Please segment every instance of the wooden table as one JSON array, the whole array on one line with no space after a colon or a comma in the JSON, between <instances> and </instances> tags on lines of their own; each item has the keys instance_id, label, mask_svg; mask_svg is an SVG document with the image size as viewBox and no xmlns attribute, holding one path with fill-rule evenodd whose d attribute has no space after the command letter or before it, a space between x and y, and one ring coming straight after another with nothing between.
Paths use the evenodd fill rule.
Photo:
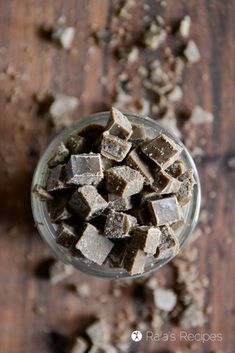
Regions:
<instances>
[{"instance_id":1,"label":"wooden table","mask_svg":"<svg viewBox=\"0 0 235 353\"><path fill-rule=\"evenodd\" d=\"M115 71L108 56L108 48L95 48L94 52L89 51L89 29L92 24L101 29L108 24L112 15L110 0L53 0L49 1L23 0L0 0L0 154L1 161L0 182L1 211L0 217L0 353L51 353L47 333L55 329L67 335L86 322L87 318L108 307L112 316L119 309L110 303L97 305L97 298L109 287L109 282L87 277L81 274L76 274L78 282L87 281L92 289L91 297L82 301L59 285L53 287L45 280L35 278L35 269L40 261L50 256L50 252L38 236L33 224L30 207L30 184L33 171L39 155L48 142L48 122L46 118L37 116L33 97L40 92L46 92L50 89L79 97L80 104L74 120L89 113L102 110L111 103L111 98L106 89L101 87L99 80L103 74L107 74L111 83ZM209 287L206 293L206 303L213 309L208 322L198 332L223 333L223 342L198 343L196 349L191 351L208 353L214 351L233 353L235 344L235 300L235 244L233 240L235 229L235 171L227 167L227 159L235 153L234 89L235 85L235 43L235 1L202 0L180 1L169 0L167 7L161 10L165 18L172 21L187 13L192 17L193 25L191 35L198 44L202 55L202 63L187 71L184 80L184 105L191 107L198 103L215 115L215 124L195 127L192 133L192 138L195 144L204 139L204 155L198 163L201 178L206 221L205 233L196 243L199 250L199 270L209 277ZM75 49L70 54L41 39L37 31L42 24L54 24L58 19L63 20L64 15L68 24L76 27ZM188 352L187 347L181 341L154 344L148 349L144 342L140 349L144 352L176 352ZM136 26L140 26L143 16L143 0L136 2ZM156 8L156 1L145 1ZM138 352L138 346L134 345L131 352Z\"/></svg>"}]
</instances>

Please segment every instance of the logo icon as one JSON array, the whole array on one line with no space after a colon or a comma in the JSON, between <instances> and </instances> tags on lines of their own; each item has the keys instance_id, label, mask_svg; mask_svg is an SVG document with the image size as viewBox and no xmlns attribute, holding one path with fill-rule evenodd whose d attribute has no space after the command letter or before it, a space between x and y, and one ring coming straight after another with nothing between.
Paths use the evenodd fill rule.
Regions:
<instances>
[{"instance_id":1,"label":"logo icon","mask_svg":"<svg viewBox=\"0 0 235 353\"><path fill-rule=\"evenodd\" d=\"M131 338L134 342L138 342L141 341L142 337L142 333L140 331L136 330L131 333Z\"/></svg>"}]
</instances>

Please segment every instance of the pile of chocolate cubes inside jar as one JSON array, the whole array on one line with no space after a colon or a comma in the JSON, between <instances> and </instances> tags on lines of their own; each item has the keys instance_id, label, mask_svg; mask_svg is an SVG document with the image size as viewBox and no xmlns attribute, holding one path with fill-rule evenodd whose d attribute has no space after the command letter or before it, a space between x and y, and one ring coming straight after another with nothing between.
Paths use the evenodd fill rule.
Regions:
<instances>
[{"instance_id":1,"label":"pile of chocolate cubes inside jar","mask_svg":"<svg viewBox=\"0 0 235 353\"><path fill-rule=\"evenodd\" d=\"M184 216L183 207L191 200L195 183L192 170L186 169L181 159L182 147L177 144L163 133L155 134L154 138L143 125L132 124L124 114L112 107L106 127L92 124L80 130L72 132L65 142L61 142L57 147L52 157L48 162L48 172L46 185L47 201L47 207L51 222L56 225L56 241L58 245L66 249L73 256L101 266L124 269L131 275L143 273L147 259L154 261L173 257L179 250L179 242L175 232L184 224Z\"/></svg>"}]
</instances>

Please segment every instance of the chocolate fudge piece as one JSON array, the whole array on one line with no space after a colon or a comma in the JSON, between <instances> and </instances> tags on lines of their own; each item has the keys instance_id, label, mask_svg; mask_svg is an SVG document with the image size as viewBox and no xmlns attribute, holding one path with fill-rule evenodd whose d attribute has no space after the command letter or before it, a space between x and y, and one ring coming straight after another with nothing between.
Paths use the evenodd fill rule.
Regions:
<instances>
[{"instance_id":1,"label":"chocolate fudge piece","mask_svg":"<svg viewBox=\"0 0 235 353\"><path fill-rule=\"evenodd\" d=\"M63 223L61 223L58 227L57 231L56 232L56 242L60 245L66 248L70 248L70 247L74 246L78 239L78 237L74 232L71 227L69 227Z\"/></svg>"},{"instance_id":2,"label":"chocolate fudge piece","mask_svg":"<svg viewBox=\"0 0 235 353\"><path fill-rule=\"evenodd\" d=\"M174 162L171 166L166 169L166 172L172 176L172 177L177 178L182 175L183 171L183 162L180 160L178 160Z\"/></svg>"},{"instance_id":3,"label":"chocolate fudge piece","mask_svg":"<svg viewBox=\"0 0 235 353\"><path fill-rule=\"evenodd\" d=\"M66 196L62 197L55 197L53 200L49 201L47 205L51 220L56 223L56 222L60 222L60 221L69 219L71 216L71 214L67 208L67 205L69 197L64 197Z\"/></svg>"},{"instance_id":4,"label":"chocolate fudge piece","mask_svg":"<svg viewBox=\"0 0 235 353\"><path fill-rule=\"evenodd\" d=\"M68 138L66 144L67 149L69 150L70 154L78 154L82 152L85 147L86 142L85 138L81 136L77 133L73 133L75 134L71 134Z\"/></svg>"},{"instance_id":5,"label":"chocolate fudge piece","mask_svg":"<svg viewBox=\"0 0 235 353\"><path fill-rule=\"evenodd\" d=\"M127 248L125 253L123 262L123 266L131 275L140 274L144 272L144 268L146 259L146 256L143 250L138 249L134 247L131 247Z\"/></svg>"},{"instance_id":6,"label":"chocolate fudge piece","mask_svg":"<svg viewBox=\"0 0 235 353\"><path fill-rule=\"evenodd\" d=\"M181 209L180 208L177 200L175 196L171 196L173 197L169 197L158 200L148 201L149 211L150 209L153 224L159 226L173 223L179 221L182 217Z\"/></svg>"},{"instance_id":7,"label":"chocolate fudge piece","mask_svg":"<svg viewBox=\"0 0 235 353\"><path fill-rule=\"evenodd\" d=\"M62 141L57 147L53 156L48 162L48 166L50 167L54 167L58 165L58 164L62 164L66 162L67 158L69 155L69 151L66 147Z\"/></svg>"},{"instance_id":8,"label":"chocolate fudge piece","mask_svg":"<svg viewBox=\"0 0 235 353\"><path fill-rule=\"evenodd\" d=\"M101 320L98 320L93 323L86 329L86 333L90 339L93 344L98 346L104 344L108 342L109 338L109 333L108 328L105 322Z\"/></svg>"},{"instance_id":9,"label":"chocolate fudge piece","mask_svg":"<svg viewBox=\"0 0 235 353\"><path fill-rule=\"evenodd\" d=\"M48 192L50 192L64 189L68 186L66 186L64 181L65 173L65 165L57 165L57 166L49 170L49 174L48 175L46 188Z\"/></svg>"},{"instance_id":10,"label":"chocolate fudge piece","mask_svg":"<svg viewBox=\"0 0 235 353\"><path fill-rule=\"evenodd\" d=\"M53 199L53 196L49 193L47 192L45 188L38 184L36 184L33 189L33 194L37 196L42 201L49 201Z\"/></svg>"},{"instance_id":11,"label":"chocolate fudge piece","mask_svg":"<svg viewBox=\"0 0 235 353\"><path fill-rule=\"evenodd\" d=\"M182 205L182 206L188 203L192 197L195 181L192 170L189 170L187 171L179 177L181 184L180 188L176 194L176 196L180 205Z\"/></svg>"},{"instance_id":12,"label":"chocolate fudge piece","mask_svg":"<svg viewBox=\"0 0 235 353\"><path fill-rule=\"evenodd\" d=\"M131 209L133 205L132 206L132 201L130 197L127 197L123 198L117 195L110 193L108 195L109 208L110 208L117 211L125 211Z\"/></svg>"},{"instance_id":13,"label":"chocolate fudge piece","mask_svg":"<svg viewBox=\"0 0 235 353\"><path fill-rule=\"evenodd\" d=\"M102 156L101 154L101 161L103 170L106 170L113 167L114 166L116 162L115 161Z\"/></svg>"},{"instance_id":14,"label":"chocolate fudge piece","mask_svg":"<svg viewBox=\"0 0 235 353\"><path fill-rule=\"evenodd\" d=\"M108 191L115 194L119 195L123 197L128 197L135 194L139 193L143 188L144 180L143 176L137 171L127 166L120 166L116 167L108 169L110 170L105 171L105 184Z\"/></svg>"},{"instance_id":15,"label":"chocolate fudge piece","mask_svg":"<svg viewBox=\"0 0 235 353\"><path fill-rule=\"evenodd\" d=\"M81 337L77 337L70 350L69 349L69 353L84 353L86 352L88 348L88 344L86 340Z\"/></svg>"},{"instance_id":16,"label":"chocolate fudge piece","mask_svg":"<svg viewBox=\"0 0 235 353\"><path fill-rule=\"evenodd\" d=\"M153 184L152 182L151 187L155 190L157 194L164 194L175 193L179 190L181 183L178 179L174 178L163 170L158 170L155 172Z\"/></svg>"},{"instance_id":17,"label":"chocolate fudge piece","mask_svg":"<svg viewBox=\"0 0 235 353\"><path fill-rule=\"evenodd\" d=\"M102 180L103 176L103 172L102 167L101 158L100 154L91 153L89 154L72 155L66 167L66 178L67 184L86 185L94 184L98 184Z\"/></svg>"},{"instance_id":18,"label":"chocolate fudge piece","mask_svg":"<svg viewBox=\"0 0 235 353\"><path fill-rule=\"evenodd\" d=\"M129 154L126 161L127 165L128 165L132 168L137 170L142 174L145 179L146 183L152 183L153 181L153 177L150 170L149 166L141 159L140 155L137 150L138 149L133 149Z\"/></svg>"},{"instance_id":19,"label":"chocolate fudge piece","mask_svg":"<svg viewBox=\"0 0 235 353\"><path fill-rule=\"evenodd\" d=\"M153 189L148 189L150 190L142 190L140 194L140 206L145 205L148 200L157 200L162 198L162 196L156 193Z\"/></svg>"},{"instance_id":20,"label":"chocolate fudge piece","mask_svg":"<svg viewBox=\"0 0 235 353\"><path fill-rule=\"evenodd\" d=\"M108 205L108 204L103 197L99 194L94 186L90 185L86 185L77 189L74 193L70 199L69 204L69 205L76 214L80 215L83 219L88 220L100 214Z\"/></svg>"},{"instance_id":21,"label":"chocolate fudge piece","mask_svg":"<svg viewBox=\"0 0 235 353\"><path fill-rule=\"evenodd\" d=\"M97 152L101 141L103 132L105 131L105 127L101 125L97 124L92 124L85 127L79 131L79 136L85 138L85 143L86 141L84 148L84 153L87 153L93 151L93 152Z\"/></svg>"},{"instance_id":22,"label":"chocolate fudge piece","mask_svg":"<svg viewBox=\"0 0 235 353\"><path fill-rule=\"evenodd\" d=\"M144 154L145 154L158 165L164 169L168 168L179 156L183 148L177 145L170 139L165 135L162 133L157 136L157 137L150 141L142 144L141 148Z\"/></svg>"},{"instance_id":23,"label":"chocolate fudge piece","mask_svg":"<svg viewBox=\"0 0 235 353\"><path fill-rule=\"evenodd\" d=\"M118 110L112 106L110 114L110 117L107 123L106 129L111 135L116 136L120 138L128 140L130 137L132 133L132 126L128 119Z\"/></svg>"},{"instance_id":24,"label":"chocolate fudge piece","mask_svg":"<svg viewBox=\"0 0 235 353\"><path fill-rule=\"evenodd\" d=\"M131 143L124 140L118 137L113 136L108 133L109 132L104 132L101 144L101 154L105 157L112 160L119 162L123 161L123 160L126 156L131 148Z\"/></svg>"},{"instance_id":25,"label":"chocolate fudge piece","mask_svg":"<svg viewBox=\"0 0 235 353\"><path fill-rule=\"evenodd\" d=\"M163 259L164 259L175 256L178 253L179 249L179 242L174 232L170 226L163 226L160 228L162 233L161 236L161 243L158 247L155 255L154 255L158 260Z\"/></svg>"},{"instance_id":26,"label":"chocolate fudge piece","mask_svg":"<svg viewBox=\"0 0 235 353\"><path fill-rule=\"evenodd\" d=\"M88 223L86 223L83 230L80 235L80 239L78 241L75 246L83 255L85 258L98 264L98 265L102 265L107 257L111 250L114 245L111 241L99 233L97 229L92 225Z\"/></svg>"},{"instance_id":27,"label":"chocolate fudge piece","mask_svg":"<svg viewBox=\"0 0 235 353\"><path fill-rule=\"evenodd\" d=\"M159 228L150 226L138 226L134 228L133 232L132 241L135 246L139 249L143 250L145 253L154 255L156 252L157 247L160 245L161 239L161 232Z\"/></svg>"},{"instance_id":28,"label":"chocolate fudge piece","mask_svg":"<svg viewBox=\"0 0 235 353\"><path fill-rule=\"evenodd\" d=\"M137 124L132 124L132 130L133 130L132 134L130 138L131 141L141 141L146 139L147 138L147 134L146 129L143 125Z\"/></svg>"},{"instance_id":29,"label":"chocolate fudge piece","mask_svg":"<svg viewBox=\"0 0 235 353\"><path fill-rule=\"evenodd\" d=\"M137 222L136 218L130 215L123 213L114 211L110 211L108 215L105 223L104 234L107 238L123 238L129 236L129 233L133 227L133 226L137 224Z\"/></svg>"},{"instance_id":30,"label":"chocolate fudge piece","mask_svg":"<svg viewBox=\"0 0 235 353\"><path fill-rule=\"evenodd\" d=\"M110 267L120 267L123 261L125 252L126 252L126 245L125 240L124 242L122 238L118 239L115 239L115 243L113 248L108 256L109 263Z\"/></svg>"}]
</instances>

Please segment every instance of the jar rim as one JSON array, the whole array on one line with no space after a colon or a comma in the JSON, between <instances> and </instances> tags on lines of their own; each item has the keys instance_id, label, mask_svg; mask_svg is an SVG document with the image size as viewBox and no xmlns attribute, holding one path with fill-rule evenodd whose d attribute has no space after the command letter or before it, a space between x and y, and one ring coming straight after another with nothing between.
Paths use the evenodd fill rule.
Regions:
<instances>
[{"instance_id":1,"label":"jar rim","mask_svg":"<svg viewBox=\"0 0 235 353\"><path fill-rule=\"evenodd\" d=\"M47 171L48 171L47 162L51 157L57 145L68 137L73 131L81 129L91 124L105 125L110 113L106 111L93 114L80 119L71 126L61 131L49 144L40 158L34 172L31 189L31 204L33 216L38 232L56 256L63 262L71 265L85 273L101 278L118 279L131 279L144 276L160 268L172 259L174 256L168 258L147 263L143 274L131 275L123 269L106 267L105 265L99 266L94 263L76 258L69 253L67 249L64 249L55 242L55 233L56 229L50 219L45 202L39 199L33 192L35 185L45 186ZM197 169L192 157L183 143L175 136L153 119L132 113L124 113L132 123L136 123L152 129L158 133L162 132L172 139L175 143L183 148L181 158L188 169L192 169L196 183L194 187L192 199L190 201L187 208L185 223L177 236L179 241L181 250L188 240L198 221L201 202L201 188L200 181Z\"/></svg>"}]
</instances>

